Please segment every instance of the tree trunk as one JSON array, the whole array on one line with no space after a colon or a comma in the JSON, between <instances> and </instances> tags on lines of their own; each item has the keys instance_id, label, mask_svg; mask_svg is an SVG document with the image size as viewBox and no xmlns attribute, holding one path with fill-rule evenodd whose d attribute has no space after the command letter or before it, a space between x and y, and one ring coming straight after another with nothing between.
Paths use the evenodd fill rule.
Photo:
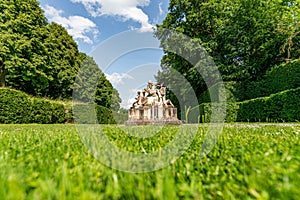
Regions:
<instances>
[{"instance_id":1,"label":"tree trunk","mask_svg":"<svg viewBox=\"0 0 300 200\"><path fill-rule=\"evenodd\" d=\"M5 87L5 80L6 72L4 63L0 63L1 64L0 67L0 87Z\"/></svg>"}]
</instances>

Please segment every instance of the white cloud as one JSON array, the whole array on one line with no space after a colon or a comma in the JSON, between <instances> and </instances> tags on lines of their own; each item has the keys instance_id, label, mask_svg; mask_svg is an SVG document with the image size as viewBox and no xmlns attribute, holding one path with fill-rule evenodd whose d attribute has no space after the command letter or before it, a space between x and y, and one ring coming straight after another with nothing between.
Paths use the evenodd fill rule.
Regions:
<instances>
[{"instance_id":1,"label":"white cloud","mask_svg":"<svg viewBox=\"0 0 300 200\"><path fill-rule=\"evenodd\" d=\"M131 98L127 100L127 104L123 103L125 104L123 104L125 108L130 108L132 105L136 100L135 98Z\"/></svg>"},{"instance_id":2,"label":"white cloud","mask_svg":"<svg viewBox=\"0 0 300 200\"><path fill-rule=\"evenodd\" d=\"M46 17L51 21L60 24L65 28L66 28L69 34L72 35L75 40L79 40L77 39L83 40L83 42L90 44L94 43L89 35L91 33L94 40L99 33L96 24L89 19L81 16L70 16L67 18L62 16L63 12L62 10L58 10L51 6L47 5L44 9Z\"/></svg>"},{"instance_id":3,"label":"white cloud","mask_svg":"<svg viewBox=\"0 0 300 200\"><path fill-rule=\"evenodd\" d=\"M159 3L158 7L159 5L159 15L162 15L164 12L162 8L162 3L163 2Z\"/></svg>"},{"instance_id":4,"label":"white cloud","mask_svg":"<svg viewBox=\"0 0 300 200\"><path fill-rule=\"evenodd\" d=\"M149 23L149 17L139 7L142 7L149 6L150 2L150 0L71 0L72 2L77 3L82 3L90 14L94 17L105 15L118 17L125 21L130 20L136 21L137 22L141 24L141 31L151 31L153 26Z\"/></svg>"},{"instance_id":5,"label":"white cloud","mask_svg":"<svg viewBox=\"0 0 300 200\"><path fill-rule=\"evenodd\" d=\"M122 74L116 73L112 73L114 74L109 75L111 74L105 74L107 79L114 85L122 85L126 84L124 82L125 79L133 79L133 77L129 75L124 73Z\"/></svg>"}]
</instances>

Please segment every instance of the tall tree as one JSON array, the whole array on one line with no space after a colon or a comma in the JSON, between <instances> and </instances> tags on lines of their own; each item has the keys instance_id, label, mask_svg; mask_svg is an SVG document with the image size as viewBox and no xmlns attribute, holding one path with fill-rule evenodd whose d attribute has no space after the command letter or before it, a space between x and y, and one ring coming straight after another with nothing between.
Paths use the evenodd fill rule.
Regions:
<instances>
[{"instance_id":1,"label":"tall tree","mask_svg":"<svg viewBox=\"0 0 300 200\"><path fill-rule=\"evenodd\" d=\"M81 63L79 51L76 43L63 27L54 23L48 24L48 23L41 8L36 0L16 0L12 1L6 0L0 2L0 56L0 86L6 86L21 90L33 95L44 96L52 98L71 98L73 84L77 73Z\"/></svg>"},{"instance_id":2,"label":"tall tree","mask_svg":"<svg viewBox=\"0 0 300 200\"><path fill-rule=\"evenodd\" d=\"M155 34L160 41L165 51L161 64L163 69L157 76L157 80L170 79L170 68L174 69L183 75L191 84L195 92L199 95L206 89L206 84L201 80L200 76L192 65L180 56L168 51L164 46L165 42L174 31L182 33L192 38L192 40L198 42L212 57L222 75L224 80L231 80L243 82L254 81L261 79L265 73L275 65L298 58L300 57L299 38L300 24L299 11L299 0L276 0L272 1L266 0L170 0L169 12L162 24L158 25L158 29ZM197 56L193 55L194 49L187 43L184 51L189 54L191 59L197 59ZM169 29L173 31L167 32L163 29Z\"/></svg>"},{"instance_id":3,"label":"tall tree","mask_svg":"<svg viewBox=\"0 0 300 200\"><path fill-rule=\"evenodd\" d=\"M49 78L49 84L47 88L45 88L43 95L48 96L54 98L70 98L72 95L72 91L75 79L76 76L83 61L83 59L80 55L77 44L64 28L62 26L55 23L50 23L46 28L44 39L42 45L44 48L45 61L45 65L50 69L45 72Z\"/></svg>"},{"instance_id":4,"label":"tall tree","mask_svg":"<svg viewBox=\"0 0 300 200\"><path fill-rule=\"evenodd\" d=\"M39 3L35 0L28 0L24 1L20 0L16 0L12 1L8 0L4 0L0 2L0 74L0 86L11 85L14 87L25 89L29 80L34 78L42 80L46 78L39 72L40 64L33 61L38 57L36 52L32 45L34 39L33 35L35 30L46 25L46 18L44 17L42 9L39 7ZM23 82L15 80L23 80Z\"/></svg>"},{"instance_id":5,"label":"tall tree","mask_svg":"<svg viewBox=\"0 0 300 200\"><path fill-rule=\"evenodd\" d=\"M83 61L74 85L73 100L81 102L90 103L95 103L98 105L117 111L120 109L120 104L121 100L118 92L107 79L104 73L100 69L97 64L92 57L90 57L83 53L81 53L81 57Z\"/></svg>"},{"instance_id":6,"label":"tall tree","mask_svg":"<svg viewBox=\"0 0 300 200\"><path fill-rule=\"evenodd\" d=\"M108 108L119 109L120 98L118 92L112 86L98 67L94 60L86 55L79 52L77 43L73 39L63 27L55 23L48 23L40 6L37 0L4 0L0 2L0 87L6 86L21 90L30 94L34 95L47 97L55 99L71 99L75 80L81 66L86 75L80 83L75 84L75 88L81 87L83 93L78 98L84 101L89 101L91 98L89 93L91 88L84 88L94 79L98 79L95 100L97 104Z\"/></svg>"}]
</instances>

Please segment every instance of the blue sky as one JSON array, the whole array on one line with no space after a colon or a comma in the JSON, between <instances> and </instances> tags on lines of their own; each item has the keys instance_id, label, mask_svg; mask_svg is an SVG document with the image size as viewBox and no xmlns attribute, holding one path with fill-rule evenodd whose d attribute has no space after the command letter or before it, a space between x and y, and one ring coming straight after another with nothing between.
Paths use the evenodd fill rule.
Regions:
<instances>
[{"instance_id":1,"label":"blue sky","mask_svg":"<svg viewBox=\"0 0 300 200\"><path fill-rule=\"evenodd\" d=\"M159 47L159 42L152 36L152 29L156 24L160 24L166 16L169 0L50 0L40 0L41 5L49 22L55 22L60 24L66 28L69 33L78 44L79 50L91 56L93 56L101 69L119 92L123 101L121 105L124 107L128 107L135 95L135 90L144 86L148 80L154 80L154 76L160 68L159 64L162 56L162 51Z\"/></svg>"}]
</instances>

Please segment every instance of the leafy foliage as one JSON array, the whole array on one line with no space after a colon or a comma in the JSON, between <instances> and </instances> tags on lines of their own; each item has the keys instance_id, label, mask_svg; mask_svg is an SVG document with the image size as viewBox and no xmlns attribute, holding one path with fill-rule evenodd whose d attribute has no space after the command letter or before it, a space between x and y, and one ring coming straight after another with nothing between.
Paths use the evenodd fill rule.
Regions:
<instances>
[{"instance_id":1,"label":"leafy foliage","mask_svg":"<svg viewBox=\"0 0 300 200\"><path fill-rule=\"evenodd\" d=\"M29 123L49 124L58 123L62 123L66 122L66 110L63 104L57 102L44 99L37 98L33 98L32 100L31 113Z\"/></svg>"},{"instance_id":2,"label":"leafy foliage","mask_svg":"<svg viewBox=\"0 0 300 200\"><path fill-rule=\"evenodd\" d=\"M29 94L49 97L54 98L70 98L72 93L72 87L75 77L80 65L80 60L78 48L76 43L63 27L54 23L48 24L41 8L36 0L14 1L5 0L0 2L0 21L0 50L1 48L0 58L1 86L7 86L24 91Z\"/></svg>"},{"instance_id":3,"label":"leafy foliage","mask_svg":"<svg viewBox=\"0 0 300 200\"><path fill-rule=\"evenodd\" d=\"M107 79L104 73L100 69L92 57L90 57L82 53L81 54L83 61L82 65L80 69L74 85L73 100L81 102L90 103L95 103L100 106L115 110L113 111L118 111L120 107L121 100L118 92Z\"/></svg>"},{"instance_id":4,"label":"leafy foliage","mask_svg":"<svg viewBox=\"0 0 300 200\"><path fill-rule=\"evenodd\" d=\"M13 123L19 124L28 123L43 123L48 124L59 123L63 123L66 121L65 110L64 105L57 102L43 99L33 98L26 94L20 91L4 88L0 88L0 123L4 123L8 124Z\"/></svg>"},{"instance_id":5,"label":"leafy foliage","mask_svg":"<svg viewBox=\"0 0 300 200\"><path fill-rule=\"evenodd\" d=\"M226 121L229 122L300 122L300 109L299 105L300 97L300 88L297 88L270 95L269 97L264 97L258 98L236 103L230 102L226 104ZM210 119L212 110L211 103L204 103L200 105L201 122L210 122ZM225 109L223 104L214 103L215 109Z\"/></svg>"},{"instance_id":6,"label":"leafy foliage","mask_svg":"<svg viewBox=\"0 0 300 200\"><path fill-rule=\"evenodd\" d=\"M85 67L91 65L89 69L94 68L89 73L90 77L84 78L83 82L89 82L88 78L93 77L100 81L97 87L96 100L97 104L108 108L119 109L120 98L118 93L112 86L99 69L93 59L79 52L77 44L62 26L55 23L48 23L40 6L37 0L13 1L4 0L0 2L0 88L5 86L23 91L31 95L45 97L53 99L71 99L75 80L81 66ZM85 100L89 97L82 93L81 99ZM85 91L85 93L89 93L91 91ZM96 70L100 71L93 74Z\"/></svg>"},{"instance_id":7,"label":"leafy foliage","mask_svg":"<svg viewBox=\"0 0 300 200\"><path fill-rule=\"evenodd\" d=\"M266 73L261 80L252 82L242 83L237 82L233 81L228 82L224 82L226 97L227 102L231 102L242 101L256 98L261 97L269 96L276 93L286 90L290 89L294 89L300 87L300 60L296 59L287 63L283 63L276 66ZM218 102L219 100L219 96L220 94L218 85L214 85L199 96L199 103Z\"/></svg>"},{"instance_id":8,"label":"leafy foliage","mask_svg":"<svg viewBox=\"0 0 300 200\"><path fill-rule=\"evenodd\" d=\"M273 94L269 97L259 98L247 101L241 103L238 115L238 121L274 121L278 122L291 121L300 121L300 110L299 106L300 88L296 88L298 89L293 89L275 94Z\"/></svg>"},{"instance_id":9,"label":"leafy foliage","mask_svg":"<svg viewBox=\"0 0 300 200\"><path fill-rule=\"evenodd\" d=\"M300 58L300 51L299 40L300 38L299 1L295 0L291 1L279 0L272 1L266 0L203 0L171 0L169 6L169 12L162 24L158 25L158 29L155 34L160 41L165 53L161 62L162 71L157 74L157 81L169 80L173 76L169 69L174 69L184 76L190 83L196 94L200 95L213 84L207 86L199 74L191 64L181 57L169 51L165 44L174 31L182 33L190 37L194 42L198 42L208 52L215 62L225 81L233 81L238 82L246 87L252 82L260 81L265 75L269 71L276 65L296 59ZM189 60L201 60L198 56L193 53L196 47L187 42L182 51L189 55ZM169 28L171 31L164 31Z\"/></svg>"},{"instance_id":10,"label":"leafy foliage","mask_svg":"<svg viewBox=\"0 0 300 200\"><path fill-rule=\"evenodd\" d=\"M0 88L0 123L27 123L30 121L31 105L32 105L30 97L22 92L14 90L8 89Z\"/></svg>"},{"instance_id":11,"label":"leafy foliage","mask_svg":"<svg viewBox=\"0 0 300 200\"><path fill-rule=\"evenodd\" d=\"M97 124L95 123L104 124L115 124L116 122L114 119L113 111L112 110L102 106L95 104L86 104L81 103L73 105L73 114L75 121L76 124Z\"/></svg>"},{"instance_id":12,"label":"leafy foliage","mask_svg":"<svg viewBox=\"0 0 300 200\"><path fill-rule=\"evenodd\" d=\"M276 66L265 74L261 80L254 82L250 82L246 84L236 84L236 88L237 92L234 94L239 101L247 99L251 99L259 97L269 96L269 95L290 89L294 89L300 87L300 59L296 59L296 60L281 64Z\"/></svg>"},{"instance_id":13,"label":"leafy foliage","mask_svg":"<svg viewBox=\"0 0 300 200\"><path fill-rule=\"evenodd\" d=\"M21 89L29 89L33 86L38 86L32 83L33 80L40 81L41 87L43 87L42 83L46 82L47 77L42 72L44 67L42 63L38 62L40 54L40 48L34 48L36 43L40 39L35 36L46 24L46 18L44 17L42 9L39 7L39 3L35 0L29 0L23 1L19 0L13 1L5 0L0 2L0 50L0 58L1 86L5 86L5 83ZM16 81L16 83L12 82Z\"/></svg>"},{"instance_id":14,"label":"leafy foliage","mask_svg":"<svg viewBox=\"0 0 300 200\"><path fill-rule=\"evenodd\" d=\"M65 28L60 25L52 23L46 27L46 31L42 37L46 38L41 42L44 47L44 63L48 69L45 73L49 79L48 86L39 95L50 97L56 99L60 98L61 99L70 99L72 95L73 87L77 74L82 63L82 59L81 55L78 50L77 44L68 33Z\"/></svg>"},{"instance_id":15,"label":"leafy foliage","mask_svg":"<svg viewBox=\"0 0 300 200\"><path fill-rule=\"evenodd\" d=\"M73 113L74 110L81 113L85 113L89 116L91 113L86 108L86 104L76 104L72 107L62 102L40 98L32 97L28 95L23 92L6 88L0 88L0 123L9 124L19 124L34 123L43 124L68 123L74 122L75 119L79 123L87 123L87 121L81 121L74 116ZM113 111L111 109L95 104L92 109L95 113L97 121L93 123L108 124L123 123L126 119L127 115Z\"/></svg>"}]
</instances>

